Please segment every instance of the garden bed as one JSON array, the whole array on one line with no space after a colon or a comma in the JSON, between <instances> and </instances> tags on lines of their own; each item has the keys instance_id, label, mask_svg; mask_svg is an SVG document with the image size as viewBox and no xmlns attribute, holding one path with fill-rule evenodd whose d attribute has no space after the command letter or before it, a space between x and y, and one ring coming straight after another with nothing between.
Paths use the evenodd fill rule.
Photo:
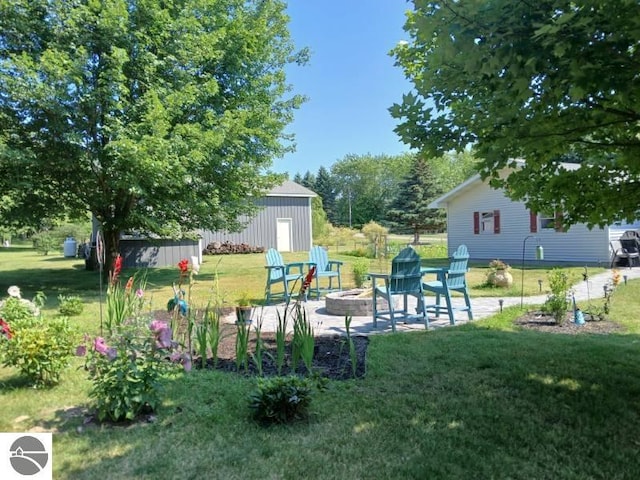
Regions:
<instances>
[{"instance_id":1,"label":"garden bed","mask_svg":"<svg viewBox=\"0 0 640 480\"><path fill-rule=\"evenodd\" d=\"M540 311L531 311L517 318L514 323L522 328L544 332L552 333L571 334L589 333L594 334L605 334L622 332L623 328L618 324L607 320L587 321L582 326L573 322L573 312L568 312L563 323L557 324L554 319L553 316Z\"/></svg>"}]
</instances>

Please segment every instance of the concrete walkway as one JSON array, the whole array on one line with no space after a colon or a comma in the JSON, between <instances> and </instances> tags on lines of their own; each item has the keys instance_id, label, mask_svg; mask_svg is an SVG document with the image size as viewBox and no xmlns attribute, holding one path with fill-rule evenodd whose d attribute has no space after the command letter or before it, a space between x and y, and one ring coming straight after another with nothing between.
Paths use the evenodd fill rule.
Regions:
<instances>
[{"instance_id":1,"label":"concrete walkway","mask_svg":"<svg viewBox=\"0 0 640 480\"><path fill-rule=\"evenodd\" d=\"M331 315L326 312L324 298L317 300L309 300L303 304L316 335L346 334L344 317ZM572 288L577 302L584 302L591 298L602 298L604 294L604 286L611 281L612 275L610 270L589 278L588 282L581 281ZM376 329L373 325L373 317L369 316L353 316L350 329L353 335L366 335L380 333L391 332L390 322L379 320ZM478 320L500 312L499 297L472 297L471 302L474 320ZM283 303L259 308L254 312L254 319L261 317L263 322L262 331L277 331L278 314L283 315L285 307ZM423 330L425 328L421 315L405 319L401 317L397 324L397 331ZM640 268L619 268L622 283L625 275L628 280L640 278ZM441 314L440 320L429 315L429 328L437 328L450 326L449 319ZM524 305L542 305L547 298L546 294L523 298ZM521 297L504 297L503 308L520 305ZM467 312L455 312L456 325L468 322ZM465 301L460 297L453 297L454 306L463 306ZM415 311L416 299L409 297L409 311ZM226 317L227 322L235 322L235 313ZM427 298L427 303L432 303L436 300ZM289 329L291 329L291 317L289 317Z\"/></svg>"}]
</instances>

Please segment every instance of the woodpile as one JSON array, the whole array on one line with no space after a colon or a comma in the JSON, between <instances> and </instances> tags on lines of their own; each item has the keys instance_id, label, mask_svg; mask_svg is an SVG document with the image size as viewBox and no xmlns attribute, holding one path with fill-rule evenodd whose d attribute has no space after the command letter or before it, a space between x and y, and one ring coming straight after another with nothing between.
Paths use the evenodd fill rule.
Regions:
<instances>
[{"instance_id":1,"label":"woodpile","mask_svg":"<svg viewBox=\"0 0 640 480\"><path fill-rule=\"evenodd\" d=\"M241 254L258 253L264 253L265 248L260 246L252 246L245 243L235 244L226 240L225 242L213 242L207 245L202 254L209 255Z\"/></svg>"}]
</instances>

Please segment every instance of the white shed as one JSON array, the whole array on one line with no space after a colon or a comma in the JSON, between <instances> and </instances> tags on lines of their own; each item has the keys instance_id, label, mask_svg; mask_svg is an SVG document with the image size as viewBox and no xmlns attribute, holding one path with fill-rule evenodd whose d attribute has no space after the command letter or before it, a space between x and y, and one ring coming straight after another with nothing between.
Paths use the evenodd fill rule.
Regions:
<instances>
[{"instance_id":1,"label":"white shed","mask_svg":"<svg viewBox=\"0 0 640 480\"><path fill-rule=\"evenodd\" d=\"M544 262L553 264L568 263L581 263L595 265L608 265L611 261L610 241L619 237L624 231L640 228L640 221L633 224L619 223L609 227L588 229L585 224L574 225L567 231L563 230L559 221L561 212L546 214L531 212L523 203L510 200L502 190L492 189L479 175L475 175L431 203L431 208L445 208L447 212L447 231L449 256L461 244L467 244L472 260L486 260L499 259L513 263L519 263L523 257L529 262L536 259L536 246L541 245L544 250Z\"/></svg>"}]
</instances>

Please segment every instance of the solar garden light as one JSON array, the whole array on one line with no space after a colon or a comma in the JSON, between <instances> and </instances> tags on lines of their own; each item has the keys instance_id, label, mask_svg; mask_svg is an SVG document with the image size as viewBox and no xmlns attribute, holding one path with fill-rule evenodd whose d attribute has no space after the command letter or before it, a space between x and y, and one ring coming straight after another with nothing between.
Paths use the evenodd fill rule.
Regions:
<instances>
[{"instance_id":1,"label":"solar garden light","mask_svg":"<svg viewBox=\"0 0 640 480\"><path fill-rule=\"evenodd\" d=\"M627 285L628 277L627 275L623 275L624 284Z\"/></svg>"},{"instance_id":2,"label":"solar garden light","mask_svg":"<svg viewBox=\"0 0 640 480\"><path fill-rule=\"evenodd\" d=\"M499 299L498 302L499 302L500 312L501 314L503 311L503 307L504 301L503 299Z\"/></svg>"},{"instance_id":3,"label":"solar garden light","mask_svg":"<svg viewBox=\"0 0 640 480\"><path fill-rule=\"evenodd\" d=\"M542 287L543 281L542 279L538 279L538 282L540 294L542 291Z\"/></svg>"}]
</instances>

